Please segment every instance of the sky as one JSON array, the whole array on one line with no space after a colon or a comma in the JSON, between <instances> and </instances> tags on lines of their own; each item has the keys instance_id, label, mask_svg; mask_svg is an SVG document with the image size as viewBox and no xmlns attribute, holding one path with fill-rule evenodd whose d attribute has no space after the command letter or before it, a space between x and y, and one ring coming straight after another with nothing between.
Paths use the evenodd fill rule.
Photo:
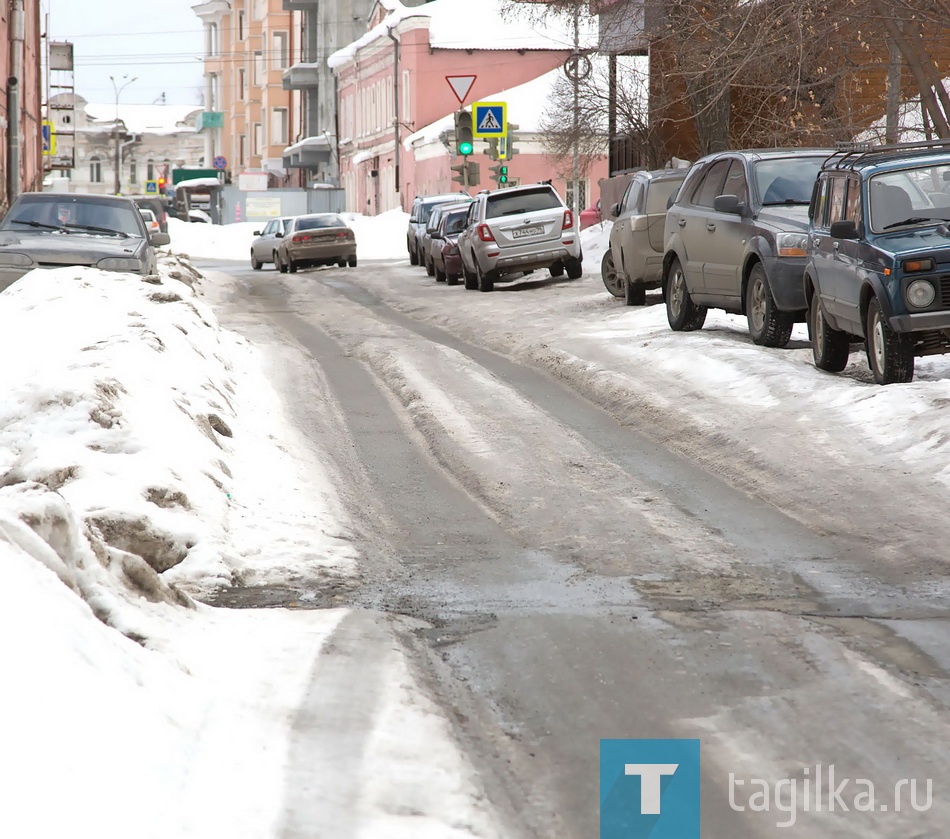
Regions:
<instances>
[{"instance_id":1,"label":"sky","mask_svg":"<svg viewBox=\"0 0 950 839\"><path fill-rule=\"evenodd\" d=\"M162 257L159 281L89 269L35 270L0 294L0 353L18 362L0 367L0 638L0 669L8 689L0 702L0 837L95 839L272 839L292 835L444 839L509 836L485 797L477 774L452 737L450 724L413 674L393 621L364 609L215 609L194 599L233 579L275 584L291 573L316 581L348 579L360 571L351 522L337 492L331 458L300 436L272 384L278 368L296 360L289 348L246 339L220 326L216 308L233 295L227 274L195 272L187 256L246 261L257 222L217 227L169 220L172 243ZM611 228L609 221L582 232L586 277L520 294L487 295L438 284L418 268L409 289L413 316L497 336L515 358L534 352L556 366L560 379L596 389L603 402L634 391L661 405L673 400L712 433L740 435L753 448L753 430L787 421L783 452L814 445L811 417L821 416L823 451L842 462L874 445L921 479L950 483L950 451L944 406L950 398L950 357L921 358L913 384L873 386L860 351L838 377L815 370L801 326L787 351L752 346L741 318L711 311L703 331L671 333L662 304L628 308L605 292L598 270ZM356 232L361 270L384 301L408 301L405 272L371 271L373 258L405 264L406 213L394 211L373 218L347 216ZM382 693L353 692L348 667L381 667ZM462 412L445 411L446 434L471 434ZM307 273L274 277L275 282L304 283ZM288 788L308 793L288 803Z\"/></svg>"},{"instance_id":2,"label":"sky","mask_svg":"<svg viewBox=\"0 0 950 839\"><path fill-rule=\"evenodd\" d=\"M115 90L134 78L120 93L120 103L146 105L162 103L187 105L201 103L204 40L202 23L191 9L199 0L95 0L93 4L72 0L42 0L42 11L47 14L50 40L74 42L76 92L90 102L115 102ZM114 89L110 76L117 81Z\"/></svg>"}]
</instances>

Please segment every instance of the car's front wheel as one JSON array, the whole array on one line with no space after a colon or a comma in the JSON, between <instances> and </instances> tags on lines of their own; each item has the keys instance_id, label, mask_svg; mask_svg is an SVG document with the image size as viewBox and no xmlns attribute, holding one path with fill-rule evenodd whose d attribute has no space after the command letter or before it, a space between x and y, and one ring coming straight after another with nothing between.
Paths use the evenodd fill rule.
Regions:
<instances>
[{"instance_id":1,"label":"car's front wheel","mask_svg":"<svg viewBox=\"0 0 950 839\"><path fill-rule=\"evenodd\" d=\"M913 380L915 363L913 354L914 342L911 336L894 332L887 323L880 304L877 298L872 298L869 304L865 324L868 362L876 382L882 385L894 383L906 383Z\"/></svg>"},{"instance_id":2,"label":"car's front wheel","mask_svg":"<svg viewBox=\"0 0 950 839\"><path fill-rule=\"evenodd\" d=\"M417 253L415 249L411 247L408 247L410 263L412 265L419 265L419 258Z\"/></svg>"},{"instance_id":3,"label":"car's front wheel","mask_svg":"<svg viewBox=\"0 0 950 839\"><path fill-rule=\"evenodd\" d=\"M770 347L785 347L789 342L794 324L793 314L778 310L770 290L764 268L761 263L756 263L751 270L746 291L746 311L748 327L754 344Z\"/></svg>"},{"instance_id":4,"label":"car's front wheel","mask_svg":"<svg viewBox=\"0 0 950 839\"><path fill-rule=\"evenodd\" d=\"M252 250L250 259L252 268L254 270L261 270L263 263L257 259L255 254Z\"/></svg>"},{"instance_id":5,"label":"car's front wheel","mask_svg":"<svg viewBox=\"0 0 950 839\"><path fill-rule=\"evenodd\" d=\"M673 331L693 331L702 328L707 314L707 307L698 306L692 301L686 284L685 275L679 260L674 258L668 269L665 285L665 294L668 322Z\"/></svg>"},{"instance_id":6,"label":"car's front wheel","mask_svg":"<svg viewBox=\"0 0 950 839\"><path fill-rule=\"evenodd\" d=\"M850 350L848 334L833 328L826 321L823 307L820 301L820 295L815 291L811 303L808 322L815 366L819 369L830 372L839 372L845 369L848 363Z\"/></svg>"},{"instance_id":7,"label":"car's front wheel","mask_svg":"<svg viewBox=\"0 0 950 839\"><path fill-rule=\"evenodd\" d=\"M623 278L617 271L611 249L609 247L602 259L601 270L602 278L604 285L608 292L614 296L619 298L623 296Z\"/></svg>"}]
</instances>

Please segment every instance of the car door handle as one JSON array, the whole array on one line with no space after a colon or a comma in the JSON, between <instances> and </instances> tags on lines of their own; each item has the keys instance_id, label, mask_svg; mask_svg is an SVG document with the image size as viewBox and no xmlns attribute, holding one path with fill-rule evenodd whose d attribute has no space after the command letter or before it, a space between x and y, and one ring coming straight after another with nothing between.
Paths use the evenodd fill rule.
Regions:
<instances>
[{"instance_id":1,"label":"car door handle","mask_svg":"<svg viewBox=\"0 0 950 839\"><path fill-rule=\"evenodd\" d=\"M710 222L706 224L706 228L708 231L713 232L716 230L716 226L714 223Z\"/></svg>"},{"instance_id":2,"label":"car door handle","mask_svg":"<svg viewBox=\"0 0 950 839\"><path fill-rule=\"evenodd\" d=\"M686 224L686 219L679 219L678 221L678 225L683 228Z\"/></svg>"}]
</instances>

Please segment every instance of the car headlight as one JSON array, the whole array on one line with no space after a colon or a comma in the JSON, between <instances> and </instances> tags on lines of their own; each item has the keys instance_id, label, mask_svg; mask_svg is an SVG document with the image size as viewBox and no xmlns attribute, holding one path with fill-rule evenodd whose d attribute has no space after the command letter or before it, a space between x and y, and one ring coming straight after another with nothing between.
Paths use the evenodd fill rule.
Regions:
<instances>
[{"instance_id":1,"label":"car headlight","mask_svg":"<svg viewBox=\"0 0 950 839\"><path fill-rule=\"evenodd\" d=\"M779 257L802 257L807 256L807 233L780 233L776 235L776 244L777 252Z\"/></svg>"},{"instance_id":2,"label":"car headlight","mask_svg":"<svg viewBox=\"0 0 950 839\"><path fill-rule=\"evenodd\" d=\"M34 265L32 258L26 254L6 252L0 252L0 267L5 267L28 268Z\"/></svg>"},{"instance_id":3,"label":"car headlight","mask_svg":"<svg viewBox=\"0 0 950 839\"><path fill-rule=\"evenodd\" d=\"M933 284L926 280L920 279L912 282L907 286L906 293L906 298L909 305L916 308L926 308L932 304L936 295L936 290Z\"/></svg>"},{"instance_id":4,"label":"car headlight","mask_svg":"<svg viewBox=\"0 0 950 839\"><path fill-rule=\"evenodd\" d=\"M102 270L113 271L135 272L140 273L143 271L143 264L139 259L112 257L100 259L97 263L97 267Z\"/></svg>"}]
</instances>

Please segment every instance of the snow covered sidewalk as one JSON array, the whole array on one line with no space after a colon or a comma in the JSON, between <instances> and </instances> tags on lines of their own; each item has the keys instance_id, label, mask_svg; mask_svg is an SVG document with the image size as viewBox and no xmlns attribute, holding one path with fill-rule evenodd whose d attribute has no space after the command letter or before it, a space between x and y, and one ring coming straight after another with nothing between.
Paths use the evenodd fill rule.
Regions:
<instances>
[{"instance_id":1,"label":"snow covered sidewalk","mask_svg":"<svg viewBox=\"0 0 950 839\"><path fill-rule=\"evenodd\" d=\"M199 277L185 260L166 256L159 276L144 278L85 269L37 270L0 296L0 350L7 361L0 372L0 659L5 688L0 709L0 834L30 839L67 835L100 839L218 837L250 839L336 835L406 837L494 836L501 834L444 717L415 681L398 626L388 616L353 610L223 610L201 604L195 598L221 585L294 579L329 584L357 573L357 558L331 475L288 423L254 347L223 329L193 289Z\"/></svg>"}]
</instances>

